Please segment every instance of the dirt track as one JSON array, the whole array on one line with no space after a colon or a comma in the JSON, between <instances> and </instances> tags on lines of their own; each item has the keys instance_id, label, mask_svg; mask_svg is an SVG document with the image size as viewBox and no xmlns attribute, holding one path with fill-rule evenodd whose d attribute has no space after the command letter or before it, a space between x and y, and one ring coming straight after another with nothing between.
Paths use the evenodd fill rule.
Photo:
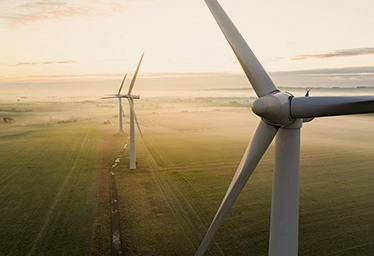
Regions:
<instances>
[{"instance_id":1,"label":"dirt track","mask_svg":"<svg viewBox=\"0 0 374 256\"><path fill-rule=\"evenodd\" d=\"M122 246L122 236L121 231L120 216L118 198L117 193L115 176L115 172L117 165L120 161L127 147L127 141L123 148L117 157L114 161L109 171L109 182L110 200L111 222L111 255L114 256L123 255Z\"/></svg>"}]
</instances>

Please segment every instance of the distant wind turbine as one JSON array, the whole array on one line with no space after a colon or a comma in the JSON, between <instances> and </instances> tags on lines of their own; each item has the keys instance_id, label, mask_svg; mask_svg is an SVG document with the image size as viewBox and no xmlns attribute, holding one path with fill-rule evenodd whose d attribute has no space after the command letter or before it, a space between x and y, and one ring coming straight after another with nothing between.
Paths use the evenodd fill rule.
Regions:
<instances>
[{"instance_id":1,"label":"distant wind turbine","mask_svg":"<svg viewBox=\"0 0 374 256\"><path fill-rule=\"evenodd\" d=\"M122 119L124 112L122 106L122 98L127 98L130 108L130 169L136 169L136 160L135 141L135 137L134 120L136 123L141 137L143 137L138 121L136 115L134 108L134 99L140 99L140 95L132 95L131 93L133 89L139 69L144 55L144 52L141 57L129 87L127 94L121 94L121 92L127 73L124 77L121 84L119 89L118 94L110 95L102 97L106 99L111 98L119 98L119 108L120 134L123 134Z\"/></svg>"},{"instance_id":2,"label":"distant wind turbine","mask_svg":"<svg viewBox=\"0 0 374 256\"><path fill-rule=\"evenodd\" d=\"M259 98L253 102L252 111L261 118L260 122L252 139L248 146L221 204L200 246L195 255L203 255L216 232L260 160L272 141L276 136L275 147L274 174L271 211L269 255L294 256L298 254L299 179L300 163L300 131L303 121L309 121L316 117L368 113L374 112L374 96L338 97L295 97L288 93L279 91L271 79L225 12L216 0L205 0L222 31L233 50L253 88Z\"/></svg>"},{"instance_id":3,"label":"distant wind turbine","mask_svg":"<svg viewBox=\"0 0 374 256\"><path fill-rule=\"evenodd\" d=\"M125 81L127 74L125 74L119 89L117 94L105 96L106 97L102 97L103 99L114 98L118 98L119 104L119 133L122 134L123 134L123 122L122 117L124 116L124 112L122 106L122 98L121 91Z\"/></svg>"}]
</instances>

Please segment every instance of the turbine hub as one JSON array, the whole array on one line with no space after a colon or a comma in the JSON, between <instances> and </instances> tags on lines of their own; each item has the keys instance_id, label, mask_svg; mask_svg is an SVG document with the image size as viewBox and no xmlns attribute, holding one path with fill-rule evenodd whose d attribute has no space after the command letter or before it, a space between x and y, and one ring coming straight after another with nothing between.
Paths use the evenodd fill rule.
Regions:
<instances>
[{"instance_id":1,"label":"turbine hub","mask_svg":"<svg viewBox=\"0 0 374 256\"><path fill-rule=\"evenodd\" d=\"M252 105L252 110L255 114L259 116L265 121L270 124L280 126L285 126L291 124L294 120L290 114L290 102L293 97L291 94L282 92L275 92L262 97L254 101Z\"/></svg>"}]
</instances>

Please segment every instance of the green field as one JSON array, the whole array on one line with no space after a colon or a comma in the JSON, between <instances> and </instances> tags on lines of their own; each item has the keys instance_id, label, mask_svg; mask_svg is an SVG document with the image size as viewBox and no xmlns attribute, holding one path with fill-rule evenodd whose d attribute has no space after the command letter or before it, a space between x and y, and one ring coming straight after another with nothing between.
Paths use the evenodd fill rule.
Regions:
<instances>
[{"instance_id":1,"label":"green field","mask_svg":"<svg viewBox=\"0 0 374 256\"><path fill-rule=\"evenodd\" d=\"M0 255L86 255L90 254L93 237L94 222L98 209L99 178L106 178L107 167L112 160L112 155L118 151L119 143L107 152L102 152L105 145L114 141L105 141L104 127L99 122L98 117L85 115L86 110L80 110L85 107L92 110L92 104L84 103L63 103L59 104L43 103L31 103L33 104L1 105L0 112L2 116L11 116L15 123L0 124L0 217L1 221L0 238ZM109 236L109 231L107 227L105 238Z\"/></svg>"},{"instance_id":2,"label":"green field","mask_svg":"<svg viewBox=\"0 0 374 256\"><path fill-rule=\"evenodd\" d=\"M3 224L1 230L1 247L6 253L33 254L50 254L57 251L57 254L70 254L77 250L83 251L88 249L90 245L90 237L86 235L92 231L92 220L94 216L94 205L98 168L98 147L97 140L98 132L96 127L89 123L72 124L41 128L39 127L13 130L7 134L1 136L1 206L0 213Z\"/></svg>"},{"instance_id":3,"label":"green field","mask_svg":"<svg viewBox=\"0 0 374 256\"><path fill-rule=\"evenodd\" d=\"M129 255L193 255L202 239L221 201L254 129L258 121L256 117L251 117L248 109L224 108L204 110L194 108L178 113L143 115L143 124L145 136L142 147L137 149L141 157L141 165L136 172L130 171L122 173L117 178L122 189L122 219L127 224L123 227ZM371 255L373 251L374 204L373 191L374 137L371 132L372 115L354 117L318 119L304 125L302 143L300 207L300 255ZM271 146L215 237L214 241L207 251L207 255L267 255L271 196L273 157L273 149Z\"/></svg>"},{"instance_id":4,"label":"green field","mask_svg":"<svg viewBox=\"0 0 374 256\"><path fill-rule=\"evenodd\" d=\"M127 135L118 136L117 102L70 102L60 103L36 102L19 104L0 104L0 116L12 117L16 123L0 124L0 255L110 255L110 223L108 170L127 140ZM222 199L258 121L248 108L248 103L239 99L194 99L162 102L156 99L148 99L136 105L139 120L144 136L143 141L137 135L137 170L128 170L128 151L125 152L116 174L125 255L193 255L202 239ZM300 195L300 232L299 255L372 255L374 246L374 189L372 115L318 119L304 125L302 136ZM265 155L216 235L206 255L267 255L272 180L273 152L272 146Z\"/></svg>"}]
</instances>

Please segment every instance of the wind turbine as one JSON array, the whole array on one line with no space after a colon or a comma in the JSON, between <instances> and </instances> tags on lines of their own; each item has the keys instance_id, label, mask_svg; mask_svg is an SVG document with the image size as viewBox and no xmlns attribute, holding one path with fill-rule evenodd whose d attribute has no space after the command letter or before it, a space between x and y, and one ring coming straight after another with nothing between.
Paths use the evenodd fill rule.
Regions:
<instances>
[{"instance_id":1,"label":"wind turbine","mask_svg":"<svg viewBox=\"0 0 374 256\"><path fill-rule=\"evenodd\" d=\"M126 78L127 74L125 74L121 84L119 88L119 89L118 93L113 95L102 97L103 99L114 98L118 98L119 104L119 133L122 134L123 134L123 123L122 118L124 115L123 109L122 106L122 97L121 92L124 82Z\"/></svg>"},{"instance_id":2,"label":"wind turbine","mask_svg":"<svg viewBox=\"0 0 374 256\"><path fill-rule=\"evenodd\" d=\"M298 251L299 180L300 160L300 131L303 121L309 121L316 117L368 113L374 112L374 96L338 97L295 97L289 93L279 91L269 76L255 56L241 35L220 5L216 0L204 0L209 8L238 59L245 73L258 97L252 104L252 111L261 118L260 122L248 146L217 212L206 234L195 255L203 255L214 235L273 139L276 137L275 142L274 176L273 183L270 228L269 255L281 255L288 256L297 255Z\"/></svg>"},{"instance_id":3,"label":"wind turbine","mask_svg":"<svg viewBox=\"0 0 374 256\"><path fill-rule=\"evenodd\" d=\"M129 86L127 94L120 94L126 77L126 74L124 77L118 92L118 94L107 96L103 98L119 98L120 130L120 134L124 133L123 132L122 127L122 116L124 113L122 106L122 98L127 98L130 108L130 169L136 169L136 162L135 139L135 127L134 123L136 122L141 137L143 137L138 121L136 115L134 108L134 99L140 99L140 96L131 94L134 86L139 69L144 55L144 52L141 57L133 77Z\"/></svg>"}]
</instances>

